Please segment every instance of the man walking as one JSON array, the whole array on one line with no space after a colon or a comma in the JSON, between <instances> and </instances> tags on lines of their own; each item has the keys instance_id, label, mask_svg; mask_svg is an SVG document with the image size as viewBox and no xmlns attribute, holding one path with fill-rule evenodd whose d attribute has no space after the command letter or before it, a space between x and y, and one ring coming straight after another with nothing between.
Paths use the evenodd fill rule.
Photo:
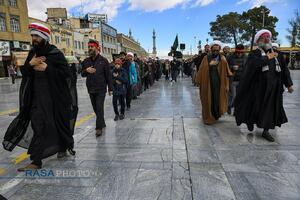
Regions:
<instances>
[{"instance_id":1,"label":"man walking","mask_svg":"<svg viewBox=\"0 0 300 200\"><path fill-rule=\"evenodd\" d=\"M220 54L221 42L218 41L214 41L211 46L211 53L204 57L199 69L197 76L197 83L200 89L200 96L202 107L202 114L203 122L209 125L215 123L227 110L227 95L229 88L229 76L232 75L225 57Z\"/></svg>"},{"instance_id":2,"label":"man walking","mask_svg":"<svg viewBox=\"0 0 300 200\"><path fill-rule=\"evenodd\" d=\"M244 47L242 44L238 44L235 49L235 50L234 54L228 57L228 63L232 73L233 73L233 76L232 76L230 81L229 96L227 113L229 114L233 113L231 111L234 104L234 102L236 95L236 91L243 72L245 63L247 58L244 52Z\"/></svg>"},{"instance_id":3,"label":"man walking","mask_svg":"<svg viewBox=\"0 0 300 200\"><path fill-rule=\"evenodd\" d=\"M106 126L104 118L104 102L108 86L108 90L110 97L112 94L112 79L111 70L107 59L100 55L101 50L98 41L94 40L90 40L88 43L89 57L84 60L82 64L82 76L87 77L86 84L92 105L94 111L96 115L96 137L102 136L103 130Z\"/></svg>"},{"instance_id":4,"label":"man walking","mask_svg":"<svg viewBox=\"0 0 300 200\"><path fill-rule=\"evenodd\" d=\"M283 98L284 86L287 88L289 93L293 93L293 83L290 74L283 57L280 53L273 50L271 42L272 35L269 30L264 29L257 32L254 41L258 46L258 48L250 53L245 66L244 75L243 75L238 88L235 105L235 117L238 126L244 123L247 125L249 131L253 131L255 123L258 128L263 128L262 137L271 142L275 141L271 134L269 133L269 129L274 129L276 125L278 127L287 122L287 117L284 110L283 103Z\"/></svg>"},{"instance_id":5,"label":"man walking","mask_svg":"<svg viewBox=\"0 0 300 200\"><path fill-rule=\"evenodd\" d=\"M32 39L33 48L29 53L24 65L21 67L22 79L20 90L20 113L13 121L8 128L4 138L3 145L6 150L12 151L16 145L23 147L28 149L32 163L24 167L18 169L18 171L23 171L27 170L38 169L42 167L42 159L46 158L59 152L65 155L67 149L72 155L76 154L73 150L74 143L73 136L75 121L77 115L77 111L72 109L77 106L71 95L76 92L70 90L71 74L66 60L62 52L53 45L49 44L50 36L50 30L44 25L37 23L30 23L29 28ZM31 122L33 133L28 128L29 122Z\"/></svg>"}]
</instances>

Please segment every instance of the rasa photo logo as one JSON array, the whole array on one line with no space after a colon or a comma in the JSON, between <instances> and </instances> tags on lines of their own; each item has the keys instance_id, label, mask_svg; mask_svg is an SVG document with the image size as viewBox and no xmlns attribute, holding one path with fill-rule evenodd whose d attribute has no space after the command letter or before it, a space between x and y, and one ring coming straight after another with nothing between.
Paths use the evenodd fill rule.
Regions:
<instances>
[{"instance_id":1,"label":"rasa photo logo","mask_svg":"<svg viewBox=\"0 0 300 200\"><path fill-rule=\"evenodd\" d=\"M25 177L28 178L86 178L99 177L103 174L102 173L96 170L59 170L45 169L42 169L38 170L26 170L25 173Z\"/></svg>"}]
</instances>

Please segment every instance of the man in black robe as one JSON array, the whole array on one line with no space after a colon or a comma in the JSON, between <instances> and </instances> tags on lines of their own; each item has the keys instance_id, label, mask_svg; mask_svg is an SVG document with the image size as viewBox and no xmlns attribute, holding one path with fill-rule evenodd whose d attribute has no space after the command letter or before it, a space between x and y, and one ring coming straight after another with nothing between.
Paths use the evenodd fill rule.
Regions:
<instances>
[{"instance_id":1,"label":"man in black robe","mask_svg":"<svg viewBox=\"0 0 300 200\"><path fill-rule=\"evenodd\" d=\"M235 102L235 113L236 121L238 126L243 123L245 123L251 132L254 128L254 123L258 127L263 129L262 137L271 142L275 141L269 132L269 129L274 129L276 125L279 127L288 121L283 106L283 98L284 86L288 88L289 93L293 93L293 83L290 76L290 73L281 54L282 53L272 51L271 39L272 35L270 31L264 29L255 34L255 42L258 46L258 48L250 53L248 57L242 77L240 81Z\"/></svg>"},{"instance_id":2,"label":"man in black robe","mask_svg":"<svg viewBox=\"0 0 300 200\"><path fill-rule=\"evenodd\" d=\"M180 62L181 61L177 60L178 59L174 57L173 61L171 61L171 75L172 81L178 82L177 81L177 77L179 73L180 69Z\"/></svg>"},{"instance_id":3,"label":"man in black robe","mask_svg":"<svg viewBox=\"0 0 300 200\"><path fill-rule=\"evenodd\" d=\"M37 23L31 23L29 27L32 39L33 48L29 53L24 65L21 69L22 75L22 81L20 89L20 113L9 126L4 138L3 147L7 150L12 151L16 145L23 147L28 149L32 163L24 167L18 169L18 171L23 171L33 169L38 169L42 167L42 159L58 153L65 154L67 149L72 155L76 154L73 150L74 143L73 134L78 109L77 106L77 100L70 95L76 93L71 91L71 76L69 67L63 54L53 45L49 45L50 35L50 30L44 25ZM28 127L30 121L33 134Z\"/></svg>"}]
</instances>

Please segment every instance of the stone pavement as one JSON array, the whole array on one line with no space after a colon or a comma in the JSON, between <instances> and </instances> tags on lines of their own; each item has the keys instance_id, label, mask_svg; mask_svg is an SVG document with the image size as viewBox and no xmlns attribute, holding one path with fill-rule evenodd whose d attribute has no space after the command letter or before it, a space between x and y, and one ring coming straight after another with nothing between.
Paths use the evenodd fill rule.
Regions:
<instances>
[{"instance_id":1,"label":"stone pavement","mask_svg":"<svg viewBox=\"0 0 300 200\"><path fill-rule=\"evenodd\" d=\"M300 71L291 71L296 90L292 95L284 94L284 102L289 121L279 129L271 131L277 141L271 144L260 137L261 130L257 129L251 134L245 126L237 127L233 116L225 115L214 126L207 126L202 123L198 89L192 86L190 79L185 78L176 83L162 81L158 82L138 99L133 102L132 109L126 113L125 120L116 122L112 121L114 116L110 97L106 97L105 110L107 127L104 135L96 139L94 134L95 120L83 79L78 80L79 103L80 107L75 137L77 153L75 157L70 157L59 160L54 156L46 159L44 163L45 171L41 171L37 174L28 174L15 172L17 168L30 162L24 155L25 150L18 148L12 152L0 151L0 193L9 199L31 200L35 199L44 200L64 199L135 200L191 200L210 199L215 200L240 199L244 200L271 199L300 199L300 136L298 131L300 127ZM0 138L2 138L8 124L16 114L18 91L18 85L11 86L6 80L0 80Z\"/></svg>"}]
</instances>

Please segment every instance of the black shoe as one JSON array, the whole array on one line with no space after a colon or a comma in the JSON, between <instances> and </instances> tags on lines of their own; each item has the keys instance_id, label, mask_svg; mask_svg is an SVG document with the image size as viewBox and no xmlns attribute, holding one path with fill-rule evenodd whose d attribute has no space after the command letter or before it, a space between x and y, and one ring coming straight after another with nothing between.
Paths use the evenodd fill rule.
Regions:
<instances>
[{"instance_id":1,"label":"black shoe","mask_svg":"<svg viewBox=\"0 0 300 200\"><path fill-rule=\"evenodd\" d=\"M23 167L17 169L18 172L23 172L27 170L37 170L42 168L42 166L41 165L37 165L30 163L32 164L29 164Z\"/></svg>"},{"instance_id":2,"label":"black shoe","mask_svg":"<svg viewBox=\"0 0 300 200\"><path fill-rule=\"evenodd\" d=\"M232 114L231 109L231 107L228 107L227 112L230 116Z\"/></svg>"},{"instance_id":3,"label":"black shoe","mask_svg":"<svg viewBox=\"0 0 300 200\"><path fill-rule=\"evenodd\" d=\"M130 107L127 107L127 111L131 110L130 109Z\"/></svg>"},{"instance_id":4,"label":"black shoe","mask_svg":"<svg viewBox=\"0 0 300 200\"><path fill-rule=\"evenodd\" d=\"M125 118L124 114L121 114L119 117L120 120L123 120Z\"/></svg>"},{"instance_id":5,"label":"black shoe","mask_svg":"<svg viewBox=\"0 0 300 200\"><path fill-rule=\"evenodd\" d=\"M57 157L58 159L63 158L68 156L66 155L68 155L66 151L62 151L64 152L59 152L57 153Z\"/></svg>"},{"instance_id":6,"label":"black shoe","mask_svg":"<svg viewBox=\"0 0 300 200\"><path fill-rule=\"evenodd\" d=\"M114 121L118 121L119 117L119 115L116 115L114 119Z\"/></svg>"},{"instance_id":7,"label":"black shoe","mask_svg":"<svg viewBox=\"0 0 300 200\"><path fill-rule=\"evenodd\" d=\"M102 129L97 129L95 134L97 138L98 137L101 136L103 132Z\"/></svg>"},{"instance_id":8,"label":"black shoe","mask_svg":"<svg viewBox=\"0 0 300 200\"><path fill-rule=\"evenodd\" d=\"M247 124L247 127L249 131L253 131L254 129L254 125L252 124Z\"/></svg>"},{"instance_id":9,"label":"black shoe","mask_svg":"<svg viewBox=\"0 0 300 200\"><path fill-rule=\"evenodd\" d=\"M274 142L275 140L268 131L263 131L262 136L264 138L268 141L270 142Z\"/></svg>"}]
</instances>

